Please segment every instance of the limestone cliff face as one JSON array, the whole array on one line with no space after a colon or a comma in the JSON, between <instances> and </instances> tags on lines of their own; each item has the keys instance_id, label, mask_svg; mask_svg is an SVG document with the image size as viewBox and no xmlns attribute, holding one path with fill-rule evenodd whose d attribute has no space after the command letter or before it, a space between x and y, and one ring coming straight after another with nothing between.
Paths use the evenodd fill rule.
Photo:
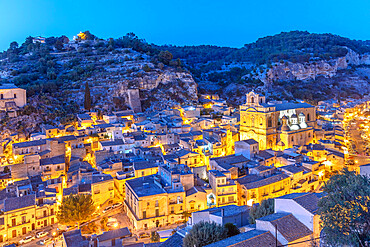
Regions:
<instances>
[{"instance_id":1,"label":"limestone cliff face","mask_svg":"<svg viewBox=\"0 0 370 247\"><path fill-rule=\"evenodd\" d=\"M183 104L188 104L197 100L197 85L189 72L180 72L171 68L167 68L164 70L154 69L149 72L136 74L118 83L114 84L113 96L129 99L127 93L129 88L136 88L140 89L141 98L136 100L143 100L149 102L151 106L146 105L145 109L151 108L151 111L173 106L180 103ZM132 104L130 103L131 108L133 108Z\"/></svg>"},{"instance_id":2,"label":"limestone cliff face","mask_svg":"<svg viewBox=\"0 0 370 247\"><path fill-rule=\"evenodd\" d=\"M345 57L341 57L327 61L322 60L316 61L312 61L305 63L293 63L289 62L285 63L279 63L272 65L272 68L266 69L261 73L256 76L266 84L268 84L274 81L285 80L305 80L314 79L319 76L322 76L326 78L331 78L337 74L338 70L343 69L347 69L349 65L359 65L363 64L370 65L370 55L360 55L353 51L348 48L348 52Z\"/></svg>"},{"instance_id":3,"label":"limestone cliff face","mask_svg":"<svg viewBox=\"0 0 370 247\"><path fill-rule=\"evenodd\" d=\"M165 85L170 84L177 84L181 86L181 88L185 89L187 93L191 100L197 99L197 85L194 80L190 73L186 72L178 72L172 69L168 69L164 70L154 70L148 73L145 73L140 76L133 78L128 78L119 83L115 85L117 90L115 92L117 96L122 95L126 93L127 87L133 86L138 88L142 90L152 90L157 88L161 84ZM169 87L168 89L171 93L175 93L173 87Z\"/></svg>"}]
</instances>

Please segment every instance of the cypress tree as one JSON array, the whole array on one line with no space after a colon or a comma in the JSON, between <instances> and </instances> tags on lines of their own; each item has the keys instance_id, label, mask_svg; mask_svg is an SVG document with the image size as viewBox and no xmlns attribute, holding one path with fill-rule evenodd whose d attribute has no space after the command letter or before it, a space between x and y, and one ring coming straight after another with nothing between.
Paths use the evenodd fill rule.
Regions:
<instances>
[{"instance_id":1,"label":"cypress tree","mask_svg":"<svg viewBox=\"0 0 370 247\"><path fill-rule=\"evenodd\" d=\"M87 82L86 83L85 88L85 92L84 107L86 110L90 110L91 108L91 98L89 86Z\"/></svg>"}]
</instances>

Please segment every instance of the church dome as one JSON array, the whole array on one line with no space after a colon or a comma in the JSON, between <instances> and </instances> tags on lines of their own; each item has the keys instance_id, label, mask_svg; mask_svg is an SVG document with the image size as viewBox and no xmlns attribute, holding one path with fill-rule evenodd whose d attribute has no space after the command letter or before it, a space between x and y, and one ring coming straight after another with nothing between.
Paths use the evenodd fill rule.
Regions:
<instances>
[{"instance_id":1,"label":"church dome","mask_svg":"<svg viewBox=\"0 0 370 247\"><path fill-rule=\"evenodd\" d=\"M305 129L303 128L307 128L307 125L305 121L305 116L303 112L300 112L299 115L299 124L300 128Z\"/></svg>"},{"instance_id":2,"label":"church dome","mask_svg":"<svg viewBox=\"0 0 370 247\"><path fill-rule=\"evenodd\" d=\"M297 124L292 124L290 127L291 130L296 130L300 129L300 126Z\"/></svg>"}]
</instances>

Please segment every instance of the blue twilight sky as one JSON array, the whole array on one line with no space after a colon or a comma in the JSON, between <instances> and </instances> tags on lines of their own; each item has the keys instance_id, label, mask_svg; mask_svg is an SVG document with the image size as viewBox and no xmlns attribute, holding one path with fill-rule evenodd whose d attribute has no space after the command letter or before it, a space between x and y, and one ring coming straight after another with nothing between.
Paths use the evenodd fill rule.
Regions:
<instances>
[{"instance_id":1,"label":"blue twilight sky","mask_svg":"<svg viewBox=\"0 0 370 247\"><path fill-rule=\"evenodd\" d=\"M10 42L15 41L22 44L27 36L58 36L65 35L71 38L79 32L87 30L101 38L119 37L129 32L133 32L150 43L163 44L188 45L208 44L224 46L240 47L244 44L256 41L258 38L279 33L283 31L300 30L321 33L329 32L354 39L370 40L370 0L239 0L185 0L181 1L175 0L87 0L0 0L0 51L8 48Z\"/></svg>"}]
</instances>

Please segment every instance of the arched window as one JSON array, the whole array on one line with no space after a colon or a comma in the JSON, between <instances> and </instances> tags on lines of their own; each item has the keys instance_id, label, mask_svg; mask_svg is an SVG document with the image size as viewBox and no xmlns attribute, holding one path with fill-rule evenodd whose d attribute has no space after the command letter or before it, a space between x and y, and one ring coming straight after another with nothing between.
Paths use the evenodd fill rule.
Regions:
<instances>
[{"instance_id":1,"label":"arched window","mask_svg":"<svg viewBox=\"0 0 370 247\"><path fill-rule=\"evenodd\" d=\"M272 118L270 117L268 117L268 127L272 127Z\"/></svg>"},{"instance_id":2,"label":"arched window","mask_svg":"<svg viewBox=\"0 0 370 247\"><path fill-rule=\"evenodd\" d=\"M254 97L251 97L251 103L254 103Z\"/></svg>"},{"instance_id":3,"label":"arched window","mask_svg":"<svg viewBox=\"0 0 370 247\"><path fill-rule=\"evenodd\" d=\"M308 112L307 117L307 121L310 121L310 114Z\"/></svg>"},{"instance_id":4,"label":"arched window","mask_svg":"<svg viewBox=\"0 0 370 247\"><path fill-rule=\"evenodd\" d=\"M260 100L260 103L263 103L262 97Z\"/></svg>"},{"instance_id":5,"label":"arched window","mask_svg":"<svg viewBox=\"0 0 370 247\"><path fill-rule=\"evenodd\" d=\"M272 140L269 140L268 144L269 142L269 148L272 148Z\"/></svg>"},{"instance_id":6,"label":"arched window","mask_svg":"<svg viewBox=\"0 0 370 247\"><path fill-rule=\"evenodd\" d=\"M263 125L263 119L264 118L260 117L259 122L260 125Z\"/></svg>"},{"instance_id":7,"label":"arched window","mask_svg":"<svg viewBox=\"0 0 370 247\"><path fill-rule=\"evenodd\" d=\"M308 134L308 138L312 137L311 136L310 131Z\"/></svg>"},{"instance_id":8,"label":"arched window","mask_svg":"<svg viewBox=\"0 0 370 247\"><path fill-rule=\"evenodd\" d=\"M291 140L293 143L294 141L294 137L292 135Z\"/></svg>"}]
</instances>

